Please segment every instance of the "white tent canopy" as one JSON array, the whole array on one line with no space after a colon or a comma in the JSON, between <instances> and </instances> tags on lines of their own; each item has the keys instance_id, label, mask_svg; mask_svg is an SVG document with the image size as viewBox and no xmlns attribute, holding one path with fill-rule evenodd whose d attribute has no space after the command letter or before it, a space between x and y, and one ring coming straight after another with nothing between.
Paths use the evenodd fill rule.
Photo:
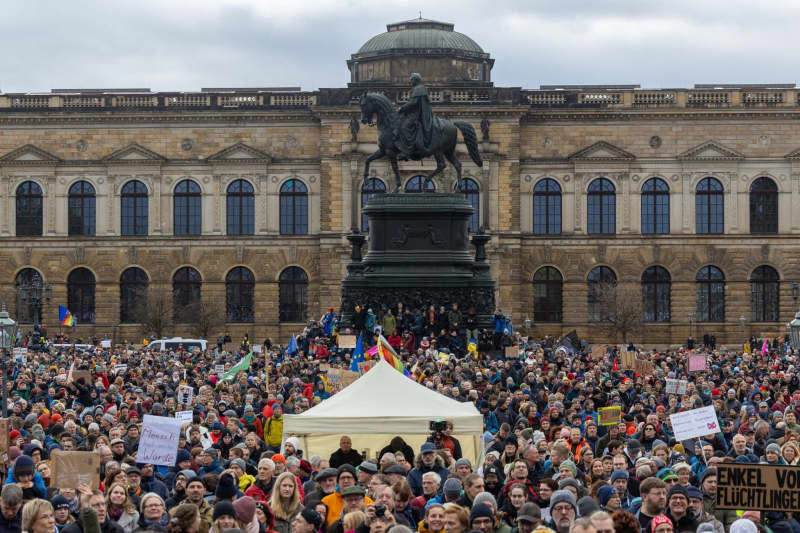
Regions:
<instances>
[{"instance_id":1,"label":"white tent canopy","mask_svg":"<svg viewBox=\"0 0 800 533\"><path fill-rule=\"evenodd\" d=\"M306 458L316 454L326 457L338 448L340 435L351 436L354 450L366 451L371 458L395 436L400 436L417 451L429 434L429 421L443 418L453 423L453 434L461 443L463 456L475 463L483 459L482 435L483 417L473 404L459 402L427 388L406 377L381 359L373 368L346 388L309 410L298 415L285 415L283 430L285 438L292 435L300 437Z\"/></svg>"}]
</instances>

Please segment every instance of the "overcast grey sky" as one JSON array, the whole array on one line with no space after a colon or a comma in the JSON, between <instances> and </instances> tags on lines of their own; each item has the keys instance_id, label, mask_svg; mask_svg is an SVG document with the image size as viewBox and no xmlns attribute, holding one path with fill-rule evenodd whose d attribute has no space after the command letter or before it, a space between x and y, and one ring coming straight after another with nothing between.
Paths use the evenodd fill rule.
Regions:
<instances>
[{"instance_id":1,"label":"overcast grey sky","mask_svg":"<svg viewBox=\"0 0 800 533\"><path fill-rule=\"evenodd\" d=\"M155 90L197 90L201 87L236 87L301 85L304 90L344 86L349 79L345 59L370 37L384 31L386 23L422 16L454 23L457 30L470 36L496 59L492 77L496 85L536 88L541 84L587 84L638 83L645 87L688 87L695 83L795 83L800 61L794 49L800 17L800 2L795 0L763 1L723 0L497 0L378 1L290 0L141 0L126 2L103 0L63 2L28 0L21 2L3 2L0 29L0 89L5 92L41 91L54 88L149 87Z\"/></svg>"}]
</instances>

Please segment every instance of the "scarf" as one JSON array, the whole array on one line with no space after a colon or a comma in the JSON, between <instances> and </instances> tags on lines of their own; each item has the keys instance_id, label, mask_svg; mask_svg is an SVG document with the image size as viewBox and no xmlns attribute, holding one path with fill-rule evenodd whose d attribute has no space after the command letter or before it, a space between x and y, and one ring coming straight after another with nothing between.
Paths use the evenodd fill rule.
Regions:
<instances>
[{"instance_id":1,"label":"scarf","mask_svg":"<svg viewBox=\"0 0 800 533\"><path fill-rule=\"evenodd\" d=\"M124 507L111 504L108 508L107 512L112 521L118 522L124 513Z\"/></svg>"}]
</instances>

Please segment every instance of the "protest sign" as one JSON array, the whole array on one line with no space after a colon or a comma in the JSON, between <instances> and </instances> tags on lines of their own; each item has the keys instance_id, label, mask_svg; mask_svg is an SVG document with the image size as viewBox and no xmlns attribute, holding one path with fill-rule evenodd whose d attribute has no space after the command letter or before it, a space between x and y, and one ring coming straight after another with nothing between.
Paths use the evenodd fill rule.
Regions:
<instances>
[{"instance_id":1,"label":"protest sign","mask_svg":"<svg viewBox=\"0 0 800 533\"><path fill-rule=\"evenodd\" d=\"M93 384L91 372L88 370L73 370L73 377L75 382L79 382L82 378L84 384L89 385Z\"/></svg>"},{"instance_id":2,"label":"protest sign","mask_svg":"<svg viewBox=\"0 0 800 533\"><path fill-rule=\"evenodd\" d=\"M616 424L621 421L621 406L610 406L612 407L599 408L599 421L600 425L604 426L608 426Z\"/></svg>"},{"instance_id":3,"label":"protest sign","mask_svg":"<svg viewBox=\"0 0 800 533\"><path fill-rule=\"evenodd\" d=\"M634 367L636 359L636 351L621 351L620 354L620 366L621 370L634 370Z\"/></svg>"},{"instance_id":4,"label":"protest sign","mask_svg":"<svg viewBox=\"0 0 800 533\"><path fill-rule=\"evenodd\" d=\"M182 405L191 405L193 398L193 387L185 385L180 385L177 391L177 395L178 403Z\"/></svg>"},{"instance_id":5,"label":"protest sign","mask_svg":"<svg viewBox=\"0 0 800 533\"><path fill-rule=\"evenodd\" d=\"M137 462L157 465L174 466L178 448L178 438L182 423L174 418L149 415L144 415L142 428L138 451L136 457Z\"/></svg>"},{"instance_id":6,"label":"protest sign","mask_svg":"<svg viewBox=\"0 0 800 533\"><path fill-rule=\"evenodd\" d=\"M262 353L262 346L260 345L252 345L252 351L255 353Z\"/></svg>"},{"instance_id":7,"label":"protest sign","mask_svg":"<svg viewBox=\"0 0 800 533\"><path fill-rule=\"evenodd\" d=\"M707 363L705 354L700 354L696 355L691 355L688 360L688 368L689 372L704 371Z\"/></svg>"},{"instance_id":8,"label":"protest sign","mask_svg":"<svg viewBox=\"0 0 800 533\"><path fill-rule=\"evenodd\" d=\"M633 368L634 372L639 374L644 375L652 374L653 370L653 365L652 361L634 358L633 364Z\"/></svg>"},{"instance_id":9,"label":"protest sign","mask_svg":"<svg viewBox=\"0 0 800 533\"><path fill-rule=\"evenodd\" d=\"M353 349L356 347L357 337L354 335L339 335L338 345L340 349Z\"/></svg>"},{"instance_id":10,"label":"protest sign","mask_svg":"<svg viewBox=\"0 0 800 533\"><path fill-rule=\"evenodd\" d=\"M508 359L518 359L519 357L519 347L517 346L507 346L509 347L505 347L505 358Z\"/></svg>"},{"instance_id":11,"label":"protest sign","mask_svg":"<svg viewBox=\"0 0 800 533\"><path fill-rule=\"evenodd\" d=\"M180 421L182 426L187 423L192 423L193 419L193 411L189 410L184 411L179 411L175 413L175 419Z\"/></svg>"},{"instance_id":12,"label":"protest sign","mask_svg":"<svg viewBox=\"0 0 800 533\"><path fill-rule=\"evenodd\" d=\"M17 347L13 348L13 354L14 358L22 357L23 355L27 355L28 351L29 350L25 347Z\"/></svg>"},{"instance_id":13,"label":"protest sign","mask_svg":"<svg viewBox=\"0 0 800 533\"><path fill-rule=\"evenodd\" d=\"M0 418L0 455L4 456L8 452L9 446L9 420L6 418Z\"/></svg>"},{"instance_id":14,"label":"protest sign","mask_svg":"<svg viewBox=\"0 0 800 533\"><path fill-rule=\"evenodd\" d=\"M325 373L327 373L330 368L330 365L326 363L323 363L319 365L319 371Z\"/></svg>"},{"instance_id":15,"label":"protest sign","mask_svg":"<svg viewBox=\"0 0 800 533\"><path fill-rule=\"evenodd\" d=\"M358 372L347 370L343 370L341 377L341 384L342 388L347 387L360 377L360 373Z\"/></svg>"},{"instance_id":16,"label":"protest sign","mask_svg":"<svg viewBox=\"0 0 800 533\"><path fill-rule=\"evenodd\" d=\"M101 340L101 347L104 348L111 348L112 346L112 341L109 339L103 339L105 340Z\"/></svg>"},{"instance_id":17,"label":"protest sign","mask_svg":"<svg viewBox=\"0 0 800 533\"><path fill-rule=\"evenodd\" d=\"M95 489L99 488L100 480L100 466L101 458L98 452L76 451L63 451L55 448L51 453L51 475L50 486L61 489L73 489L79 484L86 484Z\"/></svg>"},{"instance_id":18,"label":"protest sign","mask_svg":"<svg viewBox=\"0 0 800 533\"><path fill-rule=\"evenodd\" d=\"M675 394L682 395L686 393L688 384L687 380L682 380L667 378L665 392L668 394Z\"/></svg>"},{"instance_id":19,"label":"protest sign","mask_svg":"<svg viewBox=\"0 0 800 533\"><path fill-rule=\"evenodd\" d=\"M720 427L715 410L713 405L705 407L672 414L670 414L670 418L675 438L679 441L692 439L719 432Z\"/></svg>"},{"instance_id":20,"label":"protest sign","mask_svg":"<svg viewBox=\"0 0 800 533\"><path fill-rule=\"evenodd\" d=\"M341 390L342 386L342 370L340 369L331 368L327 371L326 378L326 382L327 388L331 391L337 391Z\"/></svg>"},{"instance_id":21,"label":"protest sign","mask_svg":"<svg viewBox=\"0 0 800 533\"><path fill-rule=\"evenodd\" d=\"M737 510L744 509L762 511L792 512L800 507L800 466L758 464L718 463L716 509Z\"/></svg>"},{"instance_id":22,"label":"protest sign","mask_svg":"<svg viewBox=\"0 0 800 533\"><path fill-rule=\"evenodd\" d=\"M215 373L218 377L219 376L223 375L225 372L225 365L223 364L216 364L215 367Z\"/></svg>"},{"instance_id":23,"label":"protest sign","mask_svg":"<svg viewBox=\"0 0 800 533\"><path fill-rule=\"evenodd\" d=\"M123 373L128 370L127 369L127 364L116 364L114 367L115 374L118 374Z\"/></svg>"},{"instance_id":24,"label":"protest sign","mask_svg":"<svg viewBox=\"0 0 800 533\"><path fill-rule=\"evenodd\" d=\"M591 351L591 359L596 360L601 360L605 356L607 348L606 345L599 345L597 344L592 346Z\"/></svg>"}]
</instances>

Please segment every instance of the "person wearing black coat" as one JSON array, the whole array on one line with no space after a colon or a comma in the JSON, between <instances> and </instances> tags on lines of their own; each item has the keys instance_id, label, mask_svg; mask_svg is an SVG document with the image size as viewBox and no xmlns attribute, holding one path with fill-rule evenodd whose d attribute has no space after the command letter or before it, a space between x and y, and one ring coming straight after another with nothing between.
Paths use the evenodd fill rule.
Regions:
<instances>
[{"instance_id":1,"label":"person wearing black coat","mask_svg":"<svg viewBox=\"0 0 800 533\"><path fill-rule=\"evenodd\" d=\"M391 440L390 444L383 448L377 456L382 458L385 453L391 453L396 454L397 452L401 452L409 463L413 465L414 458L414 454L413 450L400 436L396 436Z\"/></svg>"},{"instance_id":2,"label":"person wearing black coat","mask_svg":"<svg viewBox=\"0 0 800 533\"><path fill-rule=\"evenodd\" d=\"M98 529L98 524L100 517L92 508L88 508L80 510L77 520L64 528L60 533L97 533ZM107 515L105 509L102 512L103 521L99 523L99 533L124 533L123 528L118 524L110 519Z\"/></svg>"}]
</instances>

